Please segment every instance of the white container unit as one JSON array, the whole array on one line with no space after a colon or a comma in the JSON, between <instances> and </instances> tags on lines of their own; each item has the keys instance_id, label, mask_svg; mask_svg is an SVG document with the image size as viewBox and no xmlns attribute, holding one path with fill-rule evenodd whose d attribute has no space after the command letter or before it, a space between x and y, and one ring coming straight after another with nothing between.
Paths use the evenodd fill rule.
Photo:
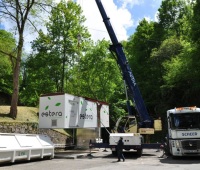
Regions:
<instances>
[{"instance_id":1,"label":"white container unit","mask_svg":"<svg viewBox=\"0 0 200 170\"><path fill-rule=\"evenodd\" d=\"M63 93L61 94L54 94L44 95L40 97L39 110L39 128L93 128L97 127L98 118L97 117L97 109L99 102L91 99L85 99L85 98ZM106 103L101 103L100 116L101 127L109 127L109 107Z\"/></svg>"},{"instance_id":2,"label":"white container unit","mask_svg":"<svg viewBox=\"0 0 200 170\"><path fill-rule=\"evenodd\" d=\"M47 135L27 134L20 134L4 133L0 133L0 162L14 162L17 160L30 160L34 158L43 158L45 157L54 158L54 145L53 143Z\"/></svg>"}]
</instances>

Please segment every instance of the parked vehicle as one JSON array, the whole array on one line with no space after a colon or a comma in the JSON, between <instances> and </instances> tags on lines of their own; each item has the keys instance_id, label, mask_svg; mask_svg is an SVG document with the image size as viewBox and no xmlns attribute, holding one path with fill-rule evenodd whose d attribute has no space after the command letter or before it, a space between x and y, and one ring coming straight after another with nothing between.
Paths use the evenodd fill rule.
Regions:
<instances>
[{"instance_id":1,"label":"parked vehicle","mask_svg":"<svg viewBox=\"0 0 200 170\"><path fill-rule=\"evenodd\" d=\"M180 108L175 108L167 111L168 132L167 139L167 146L166 150L173 156L199 156L200 154L200 108L194 107L178 107Z\"/></svg>"}]
</instances>

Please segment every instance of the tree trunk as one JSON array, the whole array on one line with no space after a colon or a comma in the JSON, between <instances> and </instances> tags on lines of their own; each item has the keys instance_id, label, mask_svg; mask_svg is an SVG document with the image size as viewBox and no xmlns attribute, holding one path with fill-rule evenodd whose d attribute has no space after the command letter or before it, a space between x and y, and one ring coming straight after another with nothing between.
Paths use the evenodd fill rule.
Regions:
<instances>
[{"instance_id":1,"label":"tree trunk","mask_svg":"<svg viewBox=\"0 0 200 170\"><path fill-rule=\"evenodd\" d=\"M20 35L18 48L17 51L17 57L15 65L13 69L13 91L11 103L10 112L10 116L14 119L16 119L17 115L17 107L18 103L19 89L19 83L20 67L22 53L23 41L23 37L24 36Z\"/></svg>"},{"instance_id":2,"label":"tree trunk","mask_svg":"<svg viewBox=\"0 0 200 170\"><path fill-rule=\"evenodd\" d=\"M17 60L16 65L14 69L13 78L13 91L11 103L10 111L10 115L14 120L17 116L17 107L18 103L19 87L19 76L20 64Z\"/></svg>"}]
</instances>

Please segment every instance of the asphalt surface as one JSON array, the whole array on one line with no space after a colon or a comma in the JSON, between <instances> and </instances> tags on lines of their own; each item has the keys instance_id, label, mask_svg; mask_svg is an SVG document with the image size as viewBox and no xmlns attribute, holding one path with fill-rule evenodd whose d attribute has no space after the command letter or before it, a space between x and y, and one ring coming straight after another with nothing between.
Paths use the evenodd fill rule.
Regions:
<instances>
[{"instance_id":1,"label":"asphalt surface","mask_svg":"<svg viewBox=\"0 0 200 170\"><path fill-rule=\"evenodd\" d=\"M163 152L158 150L152 149L145 149L141 157L138 157L137 154L133 154L133 152L125 152L124 155L126 159L125 162L121 161L122 162L117 162L117 157L112 155L111 149L103 150L105 149L95 149L91 150L70 150L55 152L55 158L50 160L46 159L40 159L28 161L22 161L13 163L10 163L0 166L0 170L81 170L123 170L128 170L132 169L137 170L161 170L159 169L166 170L200 170L200 157L182 157L174 159L171 157L161 157Z\"/></svg>"}]
</instances>

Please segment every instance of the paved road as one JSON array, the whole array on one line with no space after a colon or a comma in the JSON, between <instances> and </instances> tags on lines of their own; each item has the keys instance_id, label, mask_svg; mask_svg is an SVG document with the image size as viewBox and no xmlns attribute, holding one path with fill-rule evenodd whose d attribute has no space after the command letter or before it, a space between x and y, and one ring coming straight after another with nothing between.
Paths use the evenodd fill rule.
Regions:
<instances>
[{"instance_id":1,"label":"paved road","mask_svg":"<svg viewBox=\"0 0 200 170\"><path fill-rule=\"evenodd\" d=\"M200 170L200 159L199 157L172 159L171 157L167 158L158 158L163 154L160 152L156 152L156 150L144 150L142 157L138 158L136 154L130 153L125 153L126 161L124 162L116 162L117 158L113 156L110 151L106 152L102 150L98 150L100 151L93 153L90 157L88 153L74 154L76 155L70 153L58 155L52 160L40 160L27 162L23 162L11 164L7 164L2 166L0 166L0 170L81 170L79 169L86 170L122 170L120 169L127 170L184 170Z\"/></svg>"}]
</instances>

